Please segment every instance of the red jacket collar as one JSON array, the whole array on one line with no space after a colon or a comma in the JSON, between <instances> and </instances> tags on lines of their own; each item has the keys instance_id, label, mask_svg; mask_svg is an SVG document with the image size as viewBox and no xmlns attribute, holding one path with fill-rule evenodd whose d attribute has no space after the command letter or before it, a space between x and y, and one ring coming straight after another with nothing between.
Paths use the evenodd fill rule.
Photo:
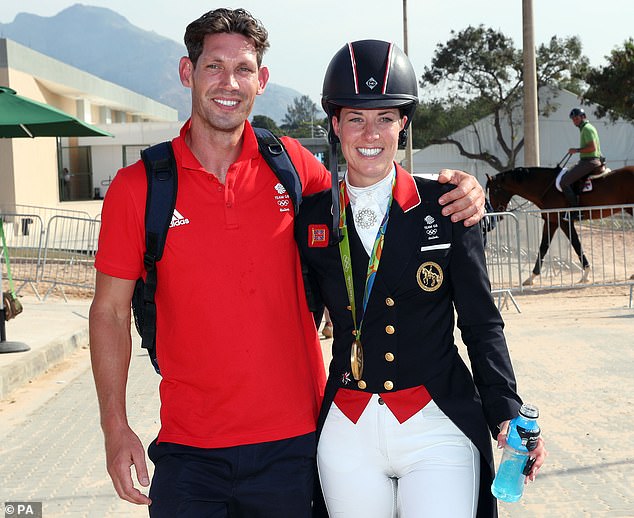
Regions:
<instances>
[{"instance_id":1,"label":"red jacket collar","mask_svg":"<svg viewBox=\"0 0 634 518\"><path fill-rule=\"evenodd\" d=\"M413 176L398 164L396 164L396 181L393 193L394 198L404 212L406 212L418 206L422 201Z\"/></svg>"}]
</instances>

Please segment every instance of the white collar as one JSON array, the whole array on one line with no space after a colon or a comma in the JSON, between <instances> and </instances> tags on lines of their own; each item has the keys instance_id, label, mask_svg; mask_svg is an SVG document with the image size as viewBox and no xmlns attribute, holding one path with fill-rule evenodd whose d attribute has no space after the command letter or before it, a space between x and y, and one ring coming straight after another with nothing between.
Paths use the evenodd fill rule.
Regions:
<instances>
[{"instance_id":1,"label":"white collar","mask_svg":"<svg viewBox=\"0 0 634 518\"><path fill-rule=\"evenodd\" d=\"M354 206L358 202L362 204L365 199L373 200L381 205L384 205L380 202L389 198L391 194L393 180L396 173L394 164L390 173L384 178L378 182L369 186L363 187L352 186L348 180L348 174L345 175L346 188L350 202Z\"/></svg>"},{"instance_id":2,"label":"white collar","mask_svg":"<svg viewBox=\"0 0 634 518\"><path fill-rule=\"evenodd\" d=\"M347 191L350 204L355 223L355 228L367 254L371 255L379 227L387 211L388 206L392 191L392 186L396 171L394 165L391 172L385 178L374 184L366 187L357 187L349 185L347 174L345 178Z\"/></svg>"}]
</instances>

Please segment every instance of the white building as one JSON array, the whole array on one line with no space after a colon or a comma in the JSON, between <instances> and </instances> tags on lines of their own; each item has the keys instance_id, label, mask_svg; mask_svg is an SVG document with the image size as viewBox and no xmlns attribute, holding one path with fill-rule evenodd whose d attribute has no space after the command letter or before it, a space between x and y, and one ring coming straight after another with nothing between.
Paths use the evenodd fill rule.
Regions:
<instances>
[{"instance_id":1,"label":"white building","mask_svg":"<svg viewBox=\"0 0 634 518\"><path fill-rule=\"evenodd\" d=\"M117 170L138 160L141 149L177 136L183 123L178 120L177 110L25 47L11 40L0 39L0 85L12 88L20 95L48 104L111 133L115 137L37 138L0 139L0 211L13 212L17 206L32 206L83 211L93 217L101 213L102 199ZM328 153L328 143L326 137L301 139L302 144L319 157ZM65 168L70 175L70 183L65 183Z\"/></svg>"},{"instance_id":2,"label":"white building","mask_svg":"<svg viewBox=\"0 0 634 518\"><path fill-rule=\"evenodd\" d=\"M579 146L579 130L575 128L569 118L571 109L580 105L578 98L568 91L558 91L557 96L550 99L558 108L548 117L539 116L539 137L540 165L551 168L561 161L569 148ZM592 124L596 127L599 134L602 154L607 158L607 164L613 169L634 163L634 124L622 120L612 123L606 118L597 120L594 116L594 106L583 106ZM493 175L498 172L483 161L473 160L460 155L455 145L449 144L431 145L413 154L414 172L419 173L437 172L441 168L461 169L475 175L483 186L486 182L486 174ZM476 128L466 127L452 134L452 138L461 142L467 151L478 152L478 137L481 148L501 158L504 156L496 136L492 115L482 119L475 124ZM516 165L522 167L524 158L522 149L519 155ZM517 138L522 139L521 130ZM576 161L578 156L571 158Z\"/></svg>"},{"instance_id":3,"label":"white building","mask_svg":"<svg viewBox=\"0 0 634 518\"><path fill-rule=\"evenodd\" d=\"M21 95L58 108L84 121L102 128L115 135L115 139L104 137L76 138L24 138L0 139L0 207L10 212L15 205L26 205L81 210L96 216L101 210L101 197L109 179L125 162L127 156L133 156L136 161L139 149L168 137L160 136L156 141L155 131L145 131L142 127L160 123L159 128L168 136L176 135L179 127L177 110L25 47L11 40L0 39L0 85L9 86ZM64 184L64 167L70 172L70 185Z\"/></svg>"}]
</instances>

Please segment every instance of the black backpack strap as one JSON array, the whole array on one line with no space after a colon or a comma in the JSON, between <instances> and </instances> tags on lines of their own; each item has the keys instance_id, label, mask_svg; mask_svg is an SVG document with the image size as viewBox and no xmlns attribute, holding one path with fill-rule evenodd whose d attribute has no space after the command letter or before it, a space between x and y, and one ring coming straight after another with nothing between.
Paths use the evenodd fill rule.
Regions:
<instances>
[{"instance_id":1,"label":"black backpack strap","mask_svg":"<svg viewBox=\"0 0 634 518\"><path fill-rule=\"evenodd\" d=\"M143 291L142 326L142 347L147 349L153 364L158 373L158 366L156 358L156 311L155 296L157 284L157 273L156 264L162 257L167 235L176 203L177 191L177 168L172 148L171 142L164 142L142 150L141 156L146 168L147 180L147 188L145 224L146 250L144 256L144 265L146 272L146 278Z\"/></svg>"},{"instance_id":2,"label":"black backpack strap","mask_svg":"<svg viewBox=\"0 0 634 518\"><path fill-rule=\"evenodd\" d=\"M293 202L296 216L299 211L302 199L302 186L300 177L282 142L267 129L253 127L261 154L286 190ZM312 313L318 328L322 318L324 307L315 285L310 276L304 261L302 259L302 273L306 298L309 309Z\"/></svg>"},{"instance_id":3,"label":"black backpack strap","mask_svg":"<svg viewBox=\"0 0 634 518\"><path fill-rule=\"evenodd\" d=\"M302 198L302 186L301 181L296 169L289 156L282 142L274 135L268 129L253 127L258 142L258 146L261 154L286 190L293 202L296 215L298 213Z\"/></svg>"}]
</instances>

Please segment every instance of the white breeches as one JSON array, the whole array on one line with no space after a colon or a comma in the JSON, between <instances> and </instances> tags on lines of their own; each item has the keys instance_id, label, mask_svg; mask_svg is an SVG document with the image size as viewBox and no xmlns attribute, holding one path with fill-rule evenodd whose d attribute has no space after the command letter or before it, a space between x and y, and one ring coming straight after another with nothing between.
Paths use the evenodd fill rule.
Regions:
<instances>
[{"instance_id":1,"label":"white breeches","mask_svg":"<svg viewBox=\"0 0 634 518\"><path fill-rule=\"evenodd\" d=\"M379 396L374 394L356 425L352 422L332 403L318 445L317 458L320 478L330 518L415 518L473 518L476 514L479 493L480 459L478 450L433 401L401 425L385 404L379 404Z\"/></svg>"}]
</instances>

